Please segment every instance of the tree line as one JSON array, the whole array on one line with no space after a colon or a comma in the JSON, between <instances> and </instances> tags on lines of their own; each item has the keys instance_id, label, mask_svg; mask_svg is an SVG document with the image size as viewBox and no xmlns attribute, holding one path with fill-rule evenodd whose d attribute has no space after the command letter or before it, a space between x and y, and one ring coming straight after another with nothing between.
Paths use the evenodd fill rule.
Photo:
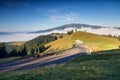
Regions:
<instances>
[{"instance_id":1,"label":"tree line","mask_svg":"<svg viewBox=\"0 0 120 80\"><path fill-rule=\"evenodd\" d=\"M31 40L27 42L23 45L19 46L15 45L9 45L6 43L0 43L0 58L10 57L15 56L21 56L32 55L44 52L47 48L48 49L49 48L44 46L45 44L55 40L58 38L56 36L48 35L42 35L38 37Z\"/></svg>"}]
</instances>

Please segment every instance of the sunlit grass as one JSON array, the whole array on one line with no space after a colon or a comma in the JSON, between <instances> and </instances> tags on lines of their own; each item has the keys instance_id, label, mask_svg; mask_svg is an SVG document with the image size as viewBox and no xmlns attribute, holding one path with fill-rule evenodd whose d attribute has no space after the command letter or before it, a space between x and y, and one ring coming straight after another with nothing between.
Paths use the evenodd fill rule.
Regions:
<instances>
[{"instance_id":1,"label":"sunlit grass","mask_svg":"<svg viewBox=\"0 0 120 80\"><path fill-rule=\"evenodd\" d=\"M46 46L50 46L50 48L45 52L53 52L62 50L67 49L72 47L72 46L75 42L75 40L79 40L78 39L82 41L89 47L93 50L91 51L99 51L104 50L117 49L120 44L120 41L118 39L114 38L106 37L95 34L84 32L79 31L77 32L76 32L71 35L65 36L64 38L56 40L56 41L51 42L46 45Z\"/></svg>"}]
</instances>

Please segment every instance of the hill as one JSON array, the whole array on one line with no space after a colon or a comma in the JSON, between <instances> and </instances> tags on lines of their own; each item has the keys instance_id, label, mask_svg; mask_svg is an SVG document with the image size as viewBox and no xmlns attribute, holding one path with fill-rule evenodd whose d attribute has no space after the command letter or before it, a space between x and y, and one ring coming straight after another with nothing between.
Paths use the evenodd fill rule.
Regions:
<instances>
[{"instance_id":1,"label":"hill","mask_svg":"<svg viewBox=\"0 0 120 80\"><path fill-rule=\"evenodd\" d=\"M76 23L72 23L70 24L62 25L57 27L45 30L41 30L33 32L29 32L29 34L39 33L40 34L44 34L59 33L67 33L67 31L71 30L75 30L76 29L78 31L86 31L92 33L103 35L103 34L106 35L110 35L108 34L115 35L120 35L120 27L112 27L102 26L94 25L84 24Z\"/></svg>"},{"instance_id":2,"label":"hill","mask_svg":"<svg viewBox=\"0 0 120 80\"><path fill-rule=\"evenodd\" d=\"M54 65L49 67L41 68L36 68L31 70L17 71L12 72L1 75L0 76L0 80L119 80L120 78L120 50L111 50L109 51L97 52L97 54L85 55L81 55L77 58L76 58L69 62L61 65ZM101 54L101 53L105 53L106 54ZM111 65L112 64L114 65Z\"/></svg>"},{"instance_id":3,"label":"hill","mask_svg":"<svg viewBox=\"0 0 120 80\"><path fill-rule=\"evenodd\" d=\"M32 54L36 54L41 53L47 49L47 46L46 48L43 46L49 42L53 41L57 39L57 37L53 35L41 35L43 36L39 36L25 43L27 44L25 44L26 48L27 54L31 55Z\"/></svg>"},{"instance_id":4,"label":"hill","mask_svg":"<svg viewBox=\"0 0 120 80\"><path fill-rule=\"evenodd\" d=\"M42 35L40 36L39 36L31 40L24 43L22 42L12 42L4 43L0 43L0 58L11 57L21 56L32 55L36 54L41 53L47 49L48 48L43 46L48 43L57 39L57 35Z\"/></svg>"},{"instance_id":5,"label":"hill","mask_svg":"<svg viewBox=\"0 0 120 80\"><path fill-rule=\"evenodd\" d=\"M68 24L60 26L46 30L43 30L32 32L29 33L38 33L49 32L55 30L61 30L67 28L72 28L70 27L75 28L88 27L90 27L94 29L98 29L104 26L91 25L85 24L79 24L71 23L73 24Z\"/></svg>"},{"instance_id":6,"label":"hill","mask_svg":"<svg viewBox=\"0 0 120 80\"><path fill-rule=\"evenodd\" d=\"M74 44L76 40L80 40L84 42L86 45L92 49L92 51L96 51L105 50L114 49L118 48L119 44L120 46L120 41L118 39L114 38L107 37L99 35L86 32L78 31L70 35L64 37L64 38L56 40L56 41L51 42L44 46L47 46L45 47L50 46L50 48L45 52L50 52L63 50L66 49L71 48L73 44Z\"/></svg>"}]
</instances>

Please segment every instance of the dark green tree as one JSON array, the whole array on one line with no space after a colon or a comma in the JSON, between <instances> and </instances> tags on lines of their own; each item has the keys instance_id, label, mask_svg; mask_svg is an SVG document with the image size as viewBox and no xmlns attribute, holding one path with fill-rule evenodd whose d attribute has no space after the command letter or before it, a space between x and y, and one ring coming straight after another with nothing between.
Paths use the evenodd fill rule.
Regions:
<instances>
[{"instance_id":1,"label":"dark green tree","mask_svg":"<svg viewBox=\"0 0 120 80\"><path fill-rule=\"evenodd\" d=\"M8 54L5 50L5 45L6 44L2 43L0 45L0 58L8 57Z\"/></svg>"},{"instance_id":2,"label":"dark green tree","mask_svg":"<svg viewBox=\"0 0 120 80\"><path fill-rule=\"evenodd\" d=\"M75 32L72 30L70 31L68 31L67 34L70 35Z\"/></svg>"}]
</instances>

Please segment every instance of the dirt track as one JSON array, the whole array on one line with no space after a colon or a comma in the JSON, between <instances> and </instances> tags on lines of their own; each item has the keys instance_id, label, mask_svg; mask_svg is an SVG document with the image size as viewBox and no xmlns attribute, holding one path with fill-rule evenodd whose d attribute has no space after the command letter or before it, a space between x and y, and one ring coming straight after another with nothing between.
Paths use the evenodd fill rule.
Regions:
<instances>
[{"instance_id":1,"label":"dirt track","mask_svg":"<svg viewBox=\"0 0 120 80\"><path fill-rule=\"evenodd\" d=\"M26 61L22 61L17 63L13 63L2 65L0 65L0 74L1 74L12 71L17 70L22 70L29 69L33 68L40 67L48 66L54 64L59 64L64 63L72 59L73 58L77 57L79 54L86 53L87 51L87 49L82 45L78 45L78 44L73 47L73 48L60 53L61 54L49 56L49 57L38 58L28 61L30 60Z\"/></svg>"}]
</instances>

